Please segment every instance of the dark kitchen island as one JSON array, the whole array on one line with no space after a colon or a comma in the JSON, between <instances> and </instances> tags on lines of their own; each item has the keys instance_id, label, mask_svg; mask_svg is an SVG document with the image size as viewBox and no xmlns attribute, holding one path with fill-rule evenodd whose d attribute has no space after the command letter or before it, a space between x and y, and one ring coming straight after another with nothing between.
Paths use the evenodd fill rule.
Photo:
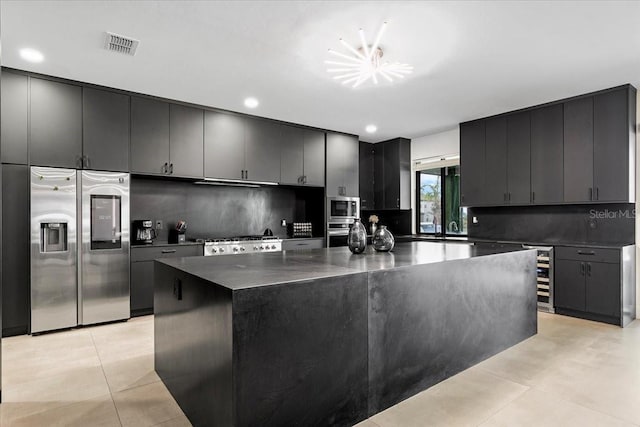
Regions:
<instances>
[{"instance_id":1,"label":"dark kitchen island","mask_svg":"<svg viewBox=\"0 0 640 427\"><path fill-rule=\"evenodd\" d=\"M536 250L482 248L460 243L411 242L397 244L392 253L376 253L369 247L364 255L352 255L346 247L249 255L166 259L155 261L155 369L191 422L197 426L301 426L352 425L393 405L537 333L536 296Z\"/></svg>"}]
</instances>

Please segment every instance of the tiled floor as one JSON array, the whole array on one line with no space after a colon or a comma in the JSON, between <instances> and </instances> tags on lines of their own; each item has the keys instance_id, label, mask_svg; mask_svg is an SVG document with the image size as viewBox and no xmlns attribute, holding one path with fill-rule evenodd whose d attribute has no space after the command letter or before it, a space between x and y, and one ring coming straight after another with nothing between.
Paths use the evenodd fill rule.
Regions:
<instances>
[{"instance_id":1,"label":"tiled floor","mask_svg":"<svg viewBox=\"0 0 640 427\"><path fill-rule=\"evenodd\" d=\"M539 318L539 334L361 423L357 427L456 426L640 426L640 320L625 329L566 317L540 313ZM32 337L24 336L3 339L3 402L0 406L0 426L186 426L190 424L153 370L153 318L149 316L120 323Z\"/></svg>"}]
</instances>

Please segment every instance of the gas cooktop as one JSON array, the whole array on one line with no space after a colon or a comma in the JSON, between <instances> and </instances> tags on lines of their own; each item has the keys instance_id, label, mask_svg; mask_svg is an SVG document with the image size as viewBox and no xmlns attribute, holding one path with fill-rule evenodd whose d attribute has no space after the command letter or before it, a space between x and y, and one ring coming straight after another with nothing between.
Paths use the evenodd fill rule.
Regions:
<instances>
[{"instance_id":1,"label":"gas cooktop","mask_svg":"<svg viewBox=\"0 0 640 427\"><path fill-rule=\"evenodd\" d=\"M204 255L208 256L234 254L270 252L277 252L282 251L282 239L275 236L251 235L237 236L227 238L207 239L204 240Z\"/></svg>"}]
</instances>

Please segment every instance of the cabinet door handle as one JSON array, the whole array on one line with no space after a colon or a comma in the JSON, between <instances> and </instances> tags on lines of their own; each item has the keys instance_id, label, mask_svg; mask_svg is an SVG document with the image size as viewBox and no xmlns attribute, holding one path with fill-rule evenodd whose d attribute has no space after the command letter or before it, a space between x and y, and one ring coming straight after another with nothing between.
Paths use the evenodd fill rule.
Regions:
<instances>
[{"instance_id":1,"label":"cabinet door handle","mask_svg":"<svg viewBox=\"0 0 640 427\"><path fill-rule=\"evenodd\" d=\"M595 255L595 252L593 251L586 251L578 250L578 252L577 253L581 255Z\"/></svg>"},{"instance_id":2,"label":"cabinet door handle","mask_svg":"<svg viewBox=\"0 0 640 427\"><path fill-rule=\"evenodd\" d=\"M595 199L598 200L599 200L599 187L596 187L596 194Z\"/></svg>"},{"instance_id":3,"label":"cabinet door handle","mask_svg":"<svg viewBox=\"0 0 640 427\"><path fill-rule=\"evenodd\" d=\"M168 171L168 163L164 163L162 171L166 174Z\"/></svg>"},{"instance_id":4,"label":"cabinet door handle","mask_svg":"<svg viewBox=\"0 0 640 427\"><path fill-rule=\"evenodd\" d=\"M582 261L580 264L580 274L583 275L585 274L585 265Z\"/></svg>"},{"instance_id":5,"label":"cabinet door handle","mask_svg":"<svg viewBox=\"0 0 640 427\"><path fill-rule=\"evenodd\" d=\"M165 249L160 252L164 254L174 253L177 251L174 249Z\"/></svg>"},{"instance_id":6,"label":"cabinet door handle","mask_svg":"<svg viewBox=\"0 0 640 427\"><path fill-rule=\"evenodd\" d=\"M85 156L86 160L86 164L87 166L85 167L89 168L91 167L90 164L90 158L89 156Z\"/></svg>"},{"instance_id":7,"label":"cabinet door handle","mask_svg":"<svg viewBox=\"0 0 640 427\"><path fill-rule=\"evenodd\" d=\"M535 202L535 193L533 190L532 195L532 201Z\"/></svg>"},{"instance_id":8,"label":"cabinet door handle","mask_svg":"<svg viewBox=\"0 0 640 427\"><path fill-rule=\"evenodd\" d=\"M508 201L512 200L511 199L511 194L509 191L508 196Z\"/></svg>"},{"instance_id":9,"label":"cabinet door handle","mask_svg":"<svg viewBox=\"0 0 640 427\"><path fill-rule=\"evenodd\" d=\"M587 263L587 275L590 276L591 276L591 264L589 263Z\"/></svg>"},{"instance_id":10,"label":"cabinet door handle","mask_svg":"<svg viewBox=\"0 0 640 427\"><path fill-rule=\"evenodd\" d=\"M171 163L169 167L169 174L173 174L173 163Z\"/></svg>"},{"instance_id":11,"label":"cabinet door handle","mask_svg":"<svg viewBox=\"0 0 640 427\"><path fill-rule=\"evenodd\" d=\"M593 198L593 191L592 187L589 187L589 200L591 200L592 202Z\"/></svg>"},{"instance_id":12,"label":"cabinet door handle","mask_svg":"<svg viewBox=\"0 0 640 427\"><path fill-rule=\"evenodd\" d=\"M399 209L400 205L400 200L401 199L397 198L397 206Z\"/></svg>"},{"instance_id":13,"label":"cabinet door handle","mask_svg":"<svg viewBox=\"0 0 640 427\"><path fill-rule=\"evenodd\" d=\"M245 170L245 179L249 179L248 176L248 170Z\"/></svg>"}]
</instances>

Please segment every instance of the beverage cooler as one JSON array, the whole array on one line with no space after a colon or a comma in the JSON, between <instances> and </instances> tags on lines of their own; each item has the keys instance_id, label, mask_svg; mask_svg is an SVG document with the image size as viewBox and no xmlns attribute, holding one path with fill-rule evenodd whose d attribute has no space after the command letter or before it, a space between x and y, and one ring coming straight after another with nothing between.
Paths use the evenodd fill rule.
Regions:
<instances>
[{"instance_id":1,"label":"beverage cooler","mask_svg":"<svg viewBox=\"0 0 640 427\"><path fill-rule=\"evenodd\" d=\"M31 167L31 310L30 333L36 333L82 325L87 325L130 318L129 276L129 174L121 173L38 167Z\"/></svg>"}]
</instances>

